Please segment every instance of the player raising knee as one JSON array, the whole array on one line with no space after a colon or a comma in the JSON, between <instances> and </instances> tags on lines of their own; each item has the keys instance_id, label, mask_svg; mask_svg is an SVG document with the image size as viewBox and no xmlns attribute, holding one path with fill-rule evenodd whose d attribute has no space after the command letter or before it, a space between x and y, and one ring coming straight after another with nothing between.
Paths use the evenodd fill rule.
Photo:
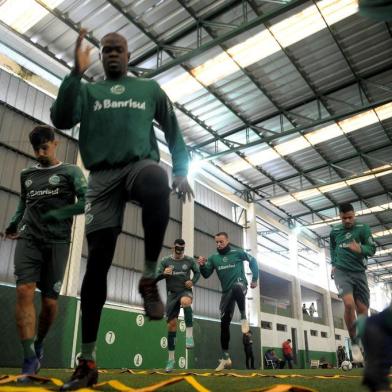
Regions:
<instances>
[{"instance_id":1,"label":"player raising knee","mask_svg":"<svg viewBox=\"0 0 392 392\"><path fill-rule=\"evenodd\" d=\"M166 279L167 299L166 309L168 333L168 360L166 366L166 372L171 372L175 365L175 349L177 322L178 315L181 307L183 308L186 328L186 348L191 350L194 346L193 333L193 324L192 303L193 295L192 288L198 280L200 276L199 267L194 258L184 255L185 243L184 239L178 239L174 241L173 254L162 259L159 265L157 281L164 278ZM191 279L191 271L193 271L193 276Z\"/></svg>"},{"instance_id":2,"label":"player raising knee","mask_svg":"<svg viewBox=\"0 0 392 392\"><path fill-rule=\"evenodd\" d=\"M252 273L251 288L257 287L257 283L259 271L256 259L243 250L230 245L228 234L224 232L220 232L215 235L215 240L217 247L217 252L207 258L200 256L198 260L201 274L204 278L208 278L215 269L221 283L222 291L222 295L220 304L221 326L221 339L222 357L218 366L215 370L220 371L226 368L230 368L232 363L229 355L230 325L234 312L236 302L240 312L242 333L247 333L249 330L249 324L246 318L245 301L247 289L247 281L244 269L244 261L248 262Z\"/></svg>"}]
</instances>

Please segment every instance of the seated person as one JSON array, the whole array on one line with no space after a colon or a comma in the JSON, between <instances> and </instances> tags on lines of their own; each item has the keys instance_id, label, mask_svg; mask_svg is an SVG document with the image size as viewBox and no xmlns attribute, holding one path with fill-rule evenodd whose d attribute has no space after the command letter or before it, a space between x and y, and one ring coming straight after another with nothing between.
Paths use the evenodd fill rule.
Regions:
<instances>
[{"instance_id":1,"label":"seated person","mask_svg":"<svg viewBox=\"0 0 392 392\"><path fill-rule=\"evenodd\" d=\"M273 363L275 368L282 368L284 365L284 361L283 361L279 358L277 356L274 350L272 348L265 353L266 360L272 360Z\"/></svg>"}]
</instances>

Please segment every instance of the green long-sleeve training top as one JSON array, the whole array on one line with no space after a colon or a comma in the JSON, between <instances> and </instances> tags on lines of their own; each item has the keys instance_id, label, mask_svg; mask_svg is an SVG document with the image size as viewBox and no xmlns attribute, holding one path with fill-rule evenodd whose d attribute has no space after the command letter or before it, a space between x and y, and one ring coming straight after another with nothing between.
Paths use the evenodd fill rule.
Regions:
<instances>
[{"instance_id":1,"label":"green long-sleeve training top","mask_svg":"<svg viewBox=\"0 0 392 392\"><path fill-rule=\"evenodd\" d=\"M356 272L366 271L367 266L367 258L373 256L376 250L376 245L372 236L369 226L365 224L355 223L353 227L347 230L342 224L334 225L330 233L330 245L331 265L340 269ZM361 248L361 253L354 252L348 248L349 244L354 241L360 244Z\"/></svg>"},{"instance_id":2,"label":"green long-sleeve training top","mask_svg":"<svg viewBox=\"0 0 392 392\"><path fill-rule=\"evenodd\" d=\"M186 176L188 171L189 155L181 134L172 104L165 93L156 81L152 80L125 76L117 80L105 80L92 83L81 83L81 77L72 73L65 77L60 87L58 96L51 109L51 118L54 125L60 129L68 129L80 122L79 146L84 166L90 170L109 169L115 167L122 167L129 163L147 159L159 161L160 157L158 146L153 127L154 118L161 126L172 156L173 166L173 175L178 176Z\"/></svg>"},{"instance_id":3,"label":"green long-sleeve training top","mask_svg":"<svg viewBox=\"0 0 392 392\"><path fill-rule=\"evenodd\" d=\"M23 170L20 175L21 187L21 194L17 209L8 226L7 231L17 232L18 225L21 238L29 238L46 242L69 242L71 233L73 215L82 214L84 211L87 182L80 168L74 164L61 163L47 168L39 165L34 166ZM75 196L78 201L75 203Z\"/></svg>"},{"instance_id":4,"label":"green long-sleeve training top","mask_svg":"<svg viewBox=\"0 0 392 392\"><path fill-rule=\"evenodd\" d=\"M204 266L200 267L201 275L205 278L207 278L216 270L219 279L221 283L223 293L224 293L230 290L234 283L241 282L247 286L248 283L245 274L244 265L244 261L248 261L252 274L252 282L256 282L258 280L259 272L256 259L242 249L228 246L224 254L217 252L208 257L208 259Z\"/></svg>"}]
</instances>

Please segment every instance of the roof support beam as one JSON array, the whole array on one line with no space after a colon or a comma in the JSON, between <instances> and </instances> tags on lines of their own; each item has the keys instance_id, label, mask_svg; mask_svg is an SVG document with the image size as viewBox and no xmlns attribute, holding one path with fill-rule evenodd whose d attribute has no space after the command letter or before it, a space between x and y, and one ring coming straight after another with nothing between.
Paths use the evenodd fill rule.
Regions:
<instances>
[{"instance_id":1,"label":"roof support beam","mask_svg":"<svg viewBox=\"0 0 392 392\"><path fill-rule=\"evenodd\" d=\"M328 100L328 95L333 94L337 92L353 86L358 85L358 81L353 79L348 82L337 87L334 87L328 90L322 92L324 98ZM291 111L301 107L302 106L314 102L318 102L320 101L313 96L301 101L296 103L285 108L286 111ZM250 125L257 125L261 123L283 114L280 110L278 110L266 116L260 117L255 119L250 122ZM362 82L365 82L371 78L375 77L380 74L384 72L390 71L392 65L388 64L383 68L378 70L367 74L362 76ZM224 138L233 134L237 133L246 129L244 126L240 126L221 134L220 137ZM195 148L202 147L209 144L214 142L214 139L210 139L193 147Z\"/></svg>"},{"instance_id":2,"label":"roof support beam","mask_svg":"<svg viewBox=\"0 0 392 392\"><path fill-rule=\"evenodd\" d=\"M374 102L370 104L365 105L360 108L356 109L340 114L326 117L322 119L316 121L312 124L308 124L304 126L293 128L275 135L266 137L262 139L249 143L243 147L236 147L232 149L220 152L213 154L207 157L202 160L208 161L216 159L214 158L219 158L223 156L243 149L270 142L274 140L279 139L283 137L297 133L304 130L308 130L315 127L329 122L336 121L345 117L349 117L360 113L364 111L374 109L379 106L392 102L392 98Z\"/></svg>"},{"instance_id":3,"label":"roof support beam","mask_svg":"<svg viewBox=\"0 0 392 392\"><path fill-rule=\"evenodd\" d=\"M307 3L309 0L295 0L270 13L263 15L243 24L236 28L214 39L199 47L160 66L155 69L143 74L143 77L151 78L160 74L178 65L185 63L191 59L226 41L235 37L282 14L300 5ZM114 7L118 8L114 2L110 2ZM136 63L131 65L137 65Z\"/></svg>"}]
</instances>

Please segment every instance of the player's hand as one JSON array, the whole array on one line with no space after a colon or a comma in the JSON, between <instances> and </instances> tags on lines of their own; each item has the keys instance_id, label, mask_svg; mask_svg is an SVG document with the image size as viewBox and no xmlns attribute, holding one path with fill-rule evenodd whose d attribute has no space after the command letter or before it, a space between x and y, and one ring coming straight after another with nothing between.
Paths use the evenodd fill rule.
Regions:
<instances>
[{"instance_id":1,"label":"player's hand","mask_svg":"<svg viewBox=\"0 0 392 392\"><path fill-rule=\"evenodd\" d=\"M257 281L252 281L250 285L250 286L252 289L257 287Z\"/></svg>"},{"instance_id":2,"label":"player's hand","mask_svg":"<svg viewBox=\"0 0 392 392\"><path fill-rule=\"evenodd\" d=\"M20 236L21 235L17 232L13 233L6 233L5 237L6 239L17 240Z\"/></svg>"},{"instance_id":3,"label":"player's hand","mask_svg":"<svg viewBox=\"0 0 392 392\"><path fill-rule=\"evenodd\" d=\"M193 197L194 199L194 193L186 177L182 176L175 176L173 180L172 187L173 192L177 194L178 198L182 200L183 204L185 202L187 198L189 202Z\"/></svg>"},{"instance_id":4,"label":"player's hand","mask_svg":"<svg viewBox=\"0 0 392 392\"><path fill-rule=\"evenodd\" d=\"M193 283L192 280L189 280L185 282L185 287L189 289L193 287Z\"/></svg>"},{"instance_id":5,"label":"player's hand","mask_svg":"<svg viewBox=\"0 0 392 392\"><path fill-rule=\"evenodd\" d=\"M74 59L75 63L74 67L75 73L79 75L83 75L90 65L90 51L92 50L92 46L87 46L82 48L82 42L87 34L87 30L81 27L75 46Z\"/></svg>"},{"instance_id":6,"label":"player's hand","mask_svg":"<svg viewBox=\"0 0 392 392\"><path fill-rule=\"evenodd\" d=\"M16 226L11 226L7 228L6 228L5 232L5 238L8 239L15 240L19 238L20 236L16 228ZM3 233L1 233L1 237L3 237L4 235Z\"/></svg>"},{"instance_id":7,"label":"player's hand","mask_svg":"<svg viewBox=\"0 0 392 392\"><path fill-rule=\"evenodd\" d=\"M204 266L205 265L207 260L206 257L202 256L199 256L197 261L200 266Z\"/></svg>"},{"instance_id":8,"label":"player's hand","mask_svg":"<svg viewBox=\"0 0 392 392\"><path fill-rule=\"evenodd\" d=\"M362 253L361 245L354 240L354 241L351 242L348 246L348 248L352 251L356 253Z\"/></svg>"},{"instance_id":9,"label":"player's hand","mask_svg":"<svg viewBox=\"0 0 392 392\"><path fill-rule=\"evenodd\" d=\"M173 269L170 267L166 267L163 272L163 274L167 276L171 276L173 273Z\"/></svg>"}]
</instances>

